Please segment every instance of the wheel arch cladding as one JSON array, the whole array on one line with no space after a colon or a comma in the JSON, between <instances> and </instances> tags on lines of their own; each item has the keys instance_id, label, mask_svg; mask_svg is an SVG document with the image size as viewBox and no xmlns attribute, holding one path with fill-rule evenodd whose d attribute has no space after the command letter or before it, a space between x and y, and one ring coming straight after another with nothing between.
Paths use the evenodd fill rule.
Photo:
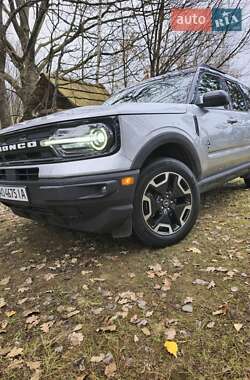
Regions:
<instances>
[{"instance_id":1,"label":"wheel arch cladding","mask_svg":"<svg viewBox=\"0 0 250 380\"><path fill-rule=\"evenodd\" d=\"M182 162L188 166L191 170L197 179L199 179L201 175L201 166L200 159L195 147L189 139L176 133L166 133L158 135L144 145L142 149L138 152L132 164L132 169L141 169L146 166L152 162L156 159L164 157L174 158Z\"/></svg>"}]
</instances>

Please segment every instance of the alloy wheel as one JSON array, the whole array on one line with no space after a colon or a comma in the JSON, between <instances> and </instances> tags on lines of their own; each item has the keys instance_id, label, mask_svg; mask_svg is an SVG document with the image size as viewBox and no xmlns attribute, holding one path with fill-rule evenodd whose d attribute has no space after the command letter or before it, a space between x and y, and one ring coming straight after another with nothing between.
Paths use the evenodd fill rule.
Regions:
<instances>
[{"instance_id":1,"label":"alloy wheel","mask_svg":"<svg viewBox=\"0 0 250 380\"><path fill-rule=\"evenodd\" d=\"M179 174L172 172L162 172L149 181L145 189L142 199L142 211L145 223L154 233L164 236L173 234L180 230L187 222L191 213L192 207L192 194L191 189L187 181Z\"/></svg>"}]
</instances>

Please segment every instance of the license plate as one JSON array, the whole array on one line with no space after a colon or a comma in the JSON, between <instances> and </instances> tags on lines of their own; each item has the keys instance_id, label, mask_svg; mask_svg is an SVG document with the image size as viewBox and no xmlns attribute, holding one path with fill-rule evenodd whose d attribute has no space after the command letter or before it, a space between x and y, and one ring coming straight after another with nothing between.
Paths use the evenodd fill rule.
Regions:
<instances>
[{"instance_id":1,"label":"license plate","mask_svg":"<svg viewBox=\"0 0 250 380\"><path fill-rule=\"evenodd\" d=\"M22 187L14 187L4 186L0 186L0 200L7 200L25 202L29 202L29 200L27 194L26 188Z\"/></svg>"}]
</instances>

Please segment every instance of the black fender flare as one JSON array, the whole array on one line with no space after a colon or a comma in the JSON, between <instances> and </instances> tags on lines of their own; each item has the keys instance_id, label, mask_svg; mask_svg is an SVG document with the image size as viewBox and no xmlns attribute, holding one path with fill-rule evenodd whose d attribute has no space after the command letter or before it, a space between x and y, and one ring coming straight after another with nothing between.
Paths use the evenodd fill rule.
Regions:
<instances>
[{"instance_id":1,"label":"black fender flare","mask_svg":"<svg viewBox=\"0 0 250 380\"><path fill-rule=\"evenodd\" d=\"M189 157L195 172L195 176L200 179L201 173L201 164L200 160L199 155L193 143L186 137L180 134L173 132L166 132L158 135L154 137L144 145L141 149L137 154L132 163L131 169L140 169L147 158L158 148L164 145L173 143L184 147L186 152L189 154Z\"/></svg>"}]
</instances>

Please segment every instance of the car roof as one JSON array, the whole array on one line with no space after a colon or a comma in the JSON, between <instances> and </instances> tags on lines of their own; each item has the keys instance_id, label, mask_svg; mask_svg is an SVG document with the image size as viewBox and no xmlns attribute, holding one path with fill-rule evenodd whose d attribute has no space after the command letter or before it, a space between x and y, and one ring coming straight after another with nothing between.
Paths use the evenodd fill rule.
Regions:
<instances>
[{"instance_id":1,"label":"car roof","mask_svg":"<svg viewBox=\"0 0 250 380\"><path fill-rule=\"evenodd\" d=\"M238 79L229 74L228 74L221 70L207 64L201 64L195 67L179 70L175 70L171 72L171 71L167 73L160 76L154 77L144 81L141 83L149 83L152 81L160 79L169 78L180 75L185 75L190 73L194 73L200 69L203 69L212 73L221 75L225 78L232 81L236 82L240 85L246 88L249 88Z\"/></svg>"},{"instance_id":2,"label":"car roof","mask_svg":"<svg viewBox=\"0 0 250 380\"><path fill-rule=\"evenodd\" d=\"M206 64L201 64L199 65L194 67L178 70L176 70L170 71L165 74L164 74L147 79L132 85L128 87L117 92L115 95L121 94L127 90L133 90L134 88L138 88L138 86L143 86L148 83L153 83L151 82L157 81L161 79L169 78L181 75L194 74L199 70L203 69L212 73L221 75L225 78L232 81L237 82L240 86L248 89L249 91L248 87L241 82L236 78L228 74L227 74L223 71Z\"/></svg>"}]
</instances>

